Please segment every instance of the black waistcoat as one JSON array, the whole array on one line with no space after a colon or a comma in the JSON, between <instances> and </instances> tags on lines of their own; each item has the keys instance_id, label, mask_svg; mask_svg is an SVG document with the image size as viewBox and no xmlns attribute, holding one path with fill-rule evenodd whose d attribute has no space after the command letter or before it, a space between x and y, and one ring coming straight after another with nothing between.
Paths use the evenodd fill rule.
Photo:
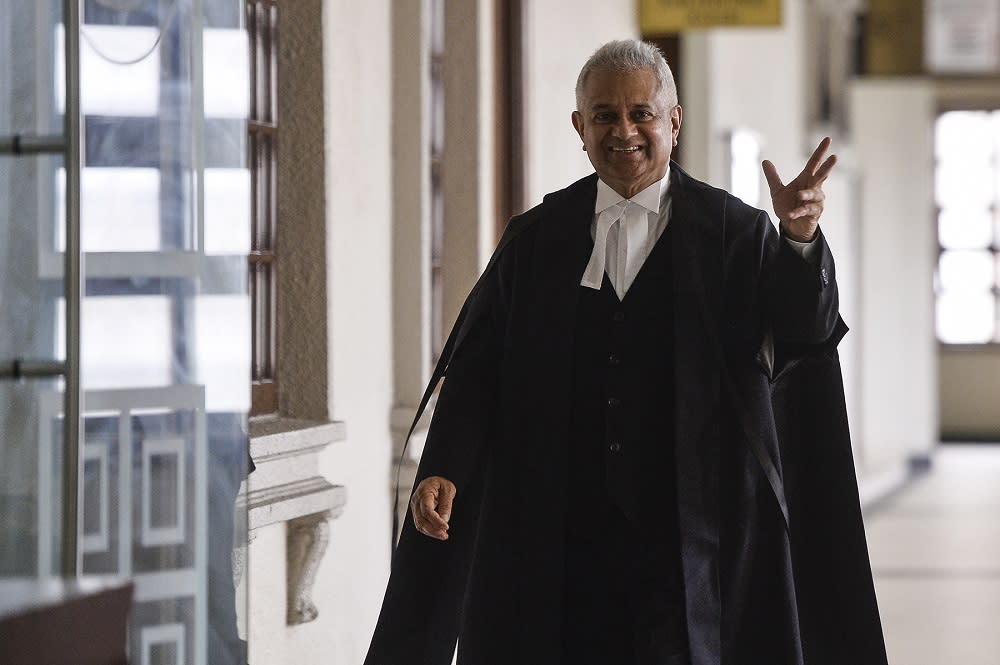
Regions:
<instances>
[{"instance_id":1,"label":"black waistcoat","mask_svg":"<svg viewBox=\"0 0 1000 665\"><path fill-rule=\"evenodd\" d=\"M683 650L686 643L683 590L679 551L673 446L674 418L674 391L672 277L672 234L668 225L621 302L606 275L600 291L581 286L575 335L573 410L569 457L569 508L567 526L565 660L584 662L667 662L664 657Z\"/></svg>"}]
</instances>

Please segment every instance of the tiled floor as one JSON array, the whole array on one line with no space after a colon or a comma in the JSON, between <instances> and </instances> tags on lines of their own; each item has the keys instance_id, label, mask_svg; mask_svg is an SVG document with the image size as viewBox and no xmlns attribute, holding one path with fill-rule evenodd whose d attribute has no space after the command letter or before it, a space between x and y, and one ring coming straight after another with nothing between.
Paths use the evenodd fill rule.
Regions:
<instances>
[{"instance_id":1,"label":"tiled floor","mask_svg":"<svg viewBox=\"0 0 1000 665\"><path fill-rule=\"evenodd\" d=\"M888 651L890 665L1000 665L1000 446L964 446L944 445L934 457L931 471L866 515L868 541Z\"/></svg>"}]
</instances>

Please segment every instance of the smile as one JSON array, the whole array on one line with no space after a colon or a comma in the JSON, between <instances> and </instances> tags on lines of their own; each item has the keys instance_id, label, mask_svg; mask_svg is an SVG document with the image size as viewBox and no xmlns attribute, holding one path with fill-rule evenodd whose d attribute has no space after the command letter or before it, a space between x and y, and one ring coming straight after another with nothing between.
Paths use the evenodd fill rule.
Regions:
<instances>
[{"instance_id":1,"label":"smile","mask_svg":"<svg viewBox=\"0 0 1000 665\"><path fill-rule=\"evenodd\" d=\"M642 146L629 146L631 147L622 148L610 147L611 151L616 152L635 152L640 150Z\"/></svg>"}]
</instances>

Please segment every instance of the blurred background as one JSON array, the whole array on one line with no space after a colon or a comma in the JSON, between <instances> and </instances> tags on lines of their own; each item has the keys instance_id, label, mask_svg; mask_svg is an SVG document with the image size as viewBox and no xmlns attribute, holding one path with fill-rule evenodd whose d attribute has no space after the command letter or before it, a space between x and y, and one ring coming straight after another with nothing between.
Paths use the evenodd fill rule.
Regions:
<instances>
[{"instance_id":1,"label":"blurred background","mask_svg":"<svg viewBox=\"0 0 1000 665\"><path fill-rule=\"evenodd\" d=\"M840 161L829 181L822 226L836 257L843 317L853 330L840 345L855 458L890 662L902 665L1000 665L1000 403L1000 0L364 0L0 0L0 590L0 624L31 607L125 588L132 663L361 663L377 617L389 568L394 461L451 324L510 216L592 171L570 122L577 73L591 52L607 40L641 36L662 48L675 73L685 114L676 159L688 172L771 212L759 163L768 158L790 179L823 136L832 136ZM402 509L419 457L424 430L418 429L403 463ZM27 653L8 643L0 661L27 662ZM64 584L79 575L94 584Z\"/></svg>"}]
</instances>

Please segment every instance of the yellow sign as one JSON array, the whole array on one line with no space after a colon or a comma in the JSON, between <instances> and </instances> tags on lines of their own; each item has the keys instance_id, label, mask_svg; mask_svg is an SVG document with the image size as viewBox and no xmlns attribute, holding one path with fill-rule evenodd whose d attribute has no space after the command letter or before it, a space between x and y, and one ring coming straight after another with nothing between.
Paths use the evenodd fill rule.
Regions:
<instances>
[{"instance_id":1,"label":"yellow sign","mask_svg":"<svg viewBox=\"0 0 1000 665\"><path fill-rule=\"evenodd\" d=\"M680 32L693 29L727 26L781 26L781 10L782 0L640 0L640 30L645 35L650 35Z\"/></svg>"}]
</instances>

